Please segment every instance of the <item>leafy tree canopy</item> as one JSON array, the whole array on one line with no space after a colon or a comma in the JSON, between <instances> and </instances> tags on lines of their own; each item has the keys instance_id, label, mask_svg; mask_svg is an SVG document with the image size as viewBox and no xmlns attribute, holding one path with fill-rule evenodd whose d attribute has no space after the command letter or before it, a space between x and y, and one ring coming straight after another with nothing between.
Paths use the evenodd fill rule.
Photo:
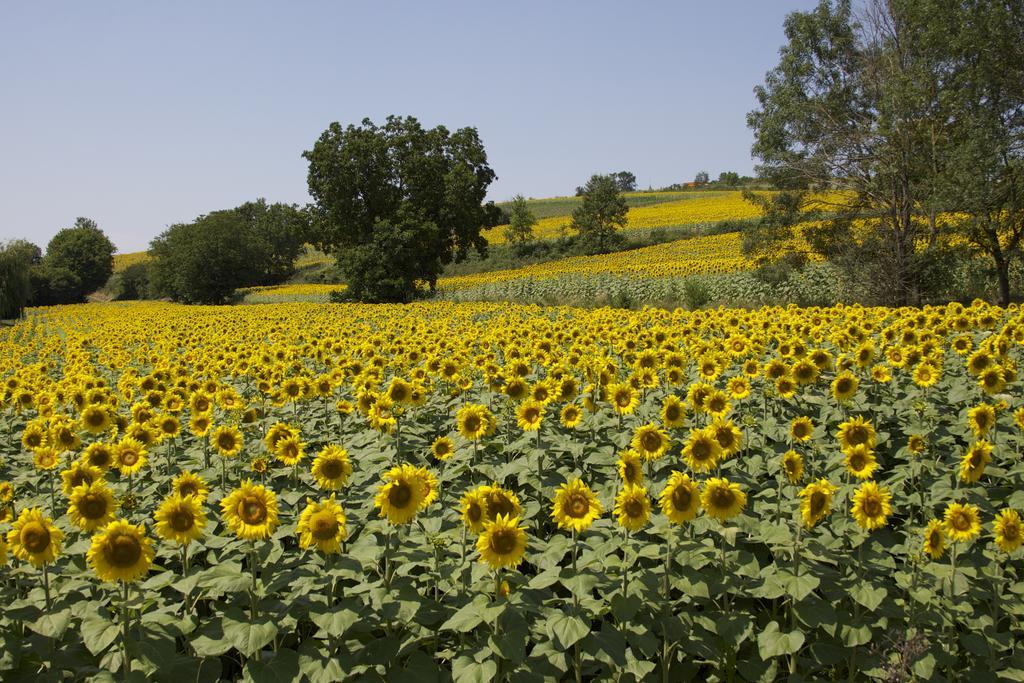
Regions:
<instances>
[{"instance_id":1,"label":"leafy tree canopy","mask_svg":"<svg viewBox=\"0 0 1024 683\"><path fill-rule=\"evenodd\" d=\"M350 297L368 301L407 301L415 295L418 281L434 286L445 264L464 259L472 248L484 256L487 244L479 231L495 218L483 205L487 189L496 176L487 163L487 157L476 129L468 127L451 132L442 125L427 130L413 117L389 116L382 127L365 118L359 126L332 123L311 148L302 154L309 161L308 186L314 201L314 238L320 248L335 255L348 283Z\"/></svg>"}]
</instances>

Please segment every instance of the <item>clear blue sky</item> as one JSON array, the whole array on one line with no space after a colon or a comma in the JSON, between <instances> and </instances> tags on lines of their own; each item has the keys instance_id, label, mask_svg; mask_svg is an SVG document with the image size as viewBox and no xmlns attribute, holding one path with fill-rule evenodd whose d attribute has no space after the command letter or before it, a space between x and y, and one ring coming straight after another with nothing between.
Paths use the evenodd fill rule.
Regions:
<instances>
[{"instance_id":1,"label":"clear blue sky","mask_svg":"<svg viewBox=\"0 0 1024 683\"><path fill-rule=\"evenodd\" d=\"M724 0L712 2L292 2L124 2L4 2L0 12L0 239L24 237L42 245L81 214L95 219L123 252L141 250L168 225L262 196L271 201L306 203L306 165L300 155L332 121L382 120L389 113L414 115L427 125L477 126L497 177L489 197L501 201L517 193L537 197L569 194L593 172L632 170L643 188L691 179L698 170L752 172L745 113L755 105L751 89L776 62L786 12L813 7L815 0Z\"/></svg>"}]
</instances>

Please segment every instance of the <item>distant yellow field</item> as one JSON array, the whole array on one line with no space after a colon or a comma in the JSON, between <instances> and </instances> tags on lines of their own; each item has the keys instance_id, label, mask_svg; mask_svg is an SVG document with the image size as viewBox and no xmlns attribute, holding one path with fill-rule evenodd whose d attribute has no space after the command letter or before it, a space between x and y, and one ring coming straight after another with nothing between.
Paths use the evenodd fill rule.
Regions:
<instances>
[{"instance_id":1,"label":"distant yellow field","mask_svg":"<svg viewBox=\"0 0 1024 683\"><path fill-rule=\"evenodd\" d=\"M143 262L148 261L150 257L147 251L142 251L138 252L133 252L114 255L114 273L120 272L132 265Z\"/></svg>"},{"instance_id":2,"label":"distant yellow field","mask_svg":"<svg viewBox=\"0 0 1024 683\"><path fill-rule=\"evenodd\" d=\"M738 190L704 195L690 194L684 198L645 206L631 207L628 213L626 229L643 229L716 222L722 220L751 218L760 215L760 210L742 197ZM540 219L534 227L534 235L538 238L555 238L570 227L572 217L568 214ZM491 244L499 244L505 242L504 233L506 226L502 225L483 231L484 235ZM675 193L682 197L686 193Z\"/></svg>"}]
</instances>

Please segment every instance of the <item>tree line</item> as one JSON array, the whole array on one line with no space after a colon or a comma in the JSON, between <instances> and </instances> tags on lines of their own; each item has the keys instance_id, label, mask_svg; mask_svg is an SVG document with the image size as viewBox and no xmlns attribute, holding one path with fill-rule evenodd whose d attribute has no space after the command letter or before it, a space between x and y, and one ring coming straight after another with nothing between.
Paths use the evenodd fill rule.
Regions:
<instances>
[{"instance_id":1,"label":"tree line","mask_svg":"<svg viewBox=\"0 0 1024 683\"><path fill-rule=\"evenodd\" d=\"M755 91L759 106L747 116L755 137L752 153L761 161L757 172L784 191L770 200L761 199L766 217L744 235L744 251L765 263L795 256L786 248L814 193L829 190L840 193L820 227L802 232L808 250L836 264L862 301L898 305L927 303L935 286L948 278L956 259L968 259L970 269L986 263L1001 305L1011 301L1011 268L1019 259L1024 220L1024 5L1017 0L865 0L855 12L849 0L823 0L813 11L792 13L785 21L786 44L780 52L780 61Z\"/></svg>"}]
</instances>

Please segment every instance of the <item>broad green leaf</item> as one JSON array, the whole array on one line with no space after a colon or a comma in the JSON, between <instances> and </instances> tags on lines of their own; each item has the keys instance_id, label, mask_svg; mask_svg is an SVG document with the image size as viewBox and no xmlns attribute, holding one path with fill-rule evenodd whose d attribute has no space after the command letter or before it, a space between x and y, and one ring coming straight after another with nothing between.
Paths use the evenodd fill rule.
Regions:
<instances>
[{"instance_id":1,"label":"broad green leaf","mask_svg":"<svg viewBox=\"0 0 1024 683\"><path fill-rule=\"evenodd\" d=\"M590 633L590 627L581 619L573 615L558 614L548 619L545 626L548 634L561 650L567 649Z\"/></svg>"},{"instance_id":2,"label":"broad green leaf","mask_svg":"<svg viewBox=\"0 0 1024 683\"><path fill-rule=\"evenodd\" d=\"M787 632L780 631L779 623L772 621L758 634L757 639L759 654L765 660L775 657L793 654L799 651L805 640L804 634L798 630Z\"/></svg>"}]
</instances>

